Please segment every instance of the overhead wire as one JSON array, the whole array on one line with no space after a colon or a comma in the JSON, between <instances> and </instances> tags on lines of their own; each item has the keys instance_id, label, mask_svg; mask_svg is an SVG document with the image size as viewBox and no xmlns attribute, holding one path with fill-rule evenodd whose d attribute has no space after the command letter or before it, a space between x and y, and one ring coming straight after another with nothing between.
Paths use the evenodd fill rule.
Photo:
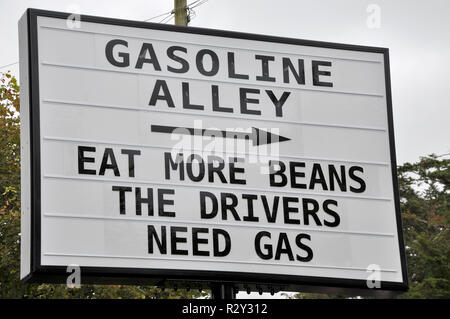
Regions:
<instances>
[{"instance_id":1,"label":"overhead wire","mask_svg":"<svg viewBox=\"0 0 450 319\"><path fill-rule=\"evenodd\" d=\"M147 22L151 20L155 19L159 17L165 16L170 14L173 13L173 10L157 15L146 20L143 21L146 22Z\"/></svg>"},{"instance_id":2,"label":"overhead wire","mask_svg":"<svg viewBox=\"0 0 450 319\"><path fill-rule=\"evenodd\" d=\"M171 14L165 17L160 21L157 23L166 23L170 21L174 16L174 14Z\"/></svg>"},{"instance_id":3,"label":"overhead wire","mask_svg":"<svg viewBox=\"0 0 450 319\"><path fill-rule=\"evenodd\" d=\"M192 2L193 3L186 5L192 9L201 5L209 1L210 0L199 0Z\"/></svg>"},{"instance_id":4,"label":"overhead wire","mask_svg":"<svg viewBox=\"0 0 450 319\"><path fill-rule=\"evenodd\" d=\"M188 21L192 20L196 15L195 11L193 9L209 1L210 0L196 0L186 5L185 7L188 11ZM144 22L147 22L155 19L160 17L164 17L157 23L167 23L173 19L174 17L175 9L161 14L159 14L148 19L144 20ZM1 66L0 65L0 69L4 69L5 68L19 63L18 61L12 63Z\"/></svg>"},{"instance_id":5,"label":"overhead wire","mask_svg":"<svg viewBox=\"0 0 450 319\"><path fill-rule=\"evenodd\" d=\"M160 14L157 15L148 19L144 20L146 22L153 20L160 17L164 17L157 23L167 23L174 17L175 11L176 10L182 9L186 9L188 12L188 21L189 21L196 16L195 12L193 9L205 3L210 0L196 0L188 4L183 8L176 8L170 11Z\"/></svg>"},{"instance_id":6,"label":"overhead wire","mask_svg":"<svg viewBox=\"0 0 450 319\"><path fill-rule=\"evenodd\" d=\"M209 0L197 0L191 3L186 6L187 7L188 15L188 21L190 21L197 16L194 10L193 9L200 6L201 5L207 2Z\"/></svg>"}]
</instances>

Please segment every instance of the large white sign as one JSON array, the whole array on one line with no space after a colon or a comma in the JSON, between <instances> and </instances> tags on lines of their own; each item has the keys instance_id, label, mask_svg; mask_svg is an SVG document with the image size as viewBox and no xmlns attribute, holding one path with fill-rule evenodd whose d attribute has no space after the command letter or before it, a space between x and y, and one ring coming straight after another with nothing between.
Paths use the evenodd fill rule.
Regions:
<instances>
[{"instance_id":1,"label":"large white sign","mask_svg":"<svg viewBox=\"0 0 450 319\"><path fill-rule=\"evenodd\" d=\"M65 14L29 10L20 22L22 99L22 157L23 163L22 278L32 275L63 275L68 264L81 266L81 276L133 276L278 284L284 289L296 289L301 285L364 288L394 289L405 289L406 279L398 201L387 54L386 49L334 44L192 28L180 28L135 22L89 17L82 17L78 24L68 23Z\"/></svg>"}]
</instances>

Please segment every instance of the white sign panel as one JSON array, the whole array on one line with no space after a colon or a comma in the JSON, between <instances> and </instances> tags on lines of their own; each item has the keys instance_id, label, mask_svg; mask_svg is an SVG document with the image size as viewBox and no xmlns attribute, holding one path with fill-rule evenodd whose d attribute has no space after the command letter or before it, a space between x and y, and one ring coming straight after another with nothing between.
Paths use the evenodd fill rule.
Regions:
<instances>
[{"instance_id":1,"label":"white sign panel","mask_svg":"<svg viewBox=\"0 0 450 319\"><path fill-rule=\"evenodd\" d=\"M63 275L68 264L81 266L81 276L133 276L278 284L285 289L295 289L303 285L335 287L370 288L371 278L381 283L381 289L403 289L407 285L398 203L387 49L333 44L193 28L183 28L83 16L77 25L67 24L66 14L30 10L21 20L21 78L24 82L22 98L23 206L22 276Z\"/></svg>"}]
</instances>

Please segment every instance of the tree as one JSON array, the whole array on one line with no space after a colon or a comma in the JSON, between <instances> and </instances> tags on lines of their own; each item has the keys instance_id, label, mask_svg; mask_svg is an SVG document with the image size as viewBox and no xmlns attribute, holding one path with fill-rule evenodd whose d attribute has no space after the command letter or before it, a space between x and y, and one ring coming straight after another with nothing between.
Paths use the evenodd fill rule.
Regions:
<instances>
[{"instance_id":1,"label":"tree","mask_svg":"<svg viewBox=\"0 0 450 319\"><path fill-rule=\"evenodd\" d=\"M18 280L20 251L19 246L20 237L19 233L20 229L20 121L18 113L20 110L19 87L15 78L8 73L1 75L0 82L0 295L7 297L19 296L24 292L23 288Z\"/></svg>"},{"instance_id":2,"label":"tree","mask_svg":"<svg viewBox=\"0 0 450 319\"><path fill-rule=\"evenodd\" d=\"M19 88L16 78L9 73L1 73L0 82L0 298L86 298L90 299L99 298L168 298L172 299L185 298L193 298L207 295L206 291L179 289L181 290L166 289L162 291L159 287L149 286L101 285L83 285L78 289L68 289L66 285L46 284L24 284L19 280L20 258L20 113L20 107Z\"/></svg>"},{"instance_id":3,"label":"tree","mask_svg":"<svg viewBox=\"0 0 450 319\"><path fill-rule=\"evenodd\" d=\"M403 228L405 240L410 290L399 297L404 298L450 298L450 266L449 262L450 244L449 228L450 206L450 159L432 154L426 157L422 157L418 163L406 163L398 168L398 174L401 202L401 207L403 222Z\"/></svg>"}]
</instances>

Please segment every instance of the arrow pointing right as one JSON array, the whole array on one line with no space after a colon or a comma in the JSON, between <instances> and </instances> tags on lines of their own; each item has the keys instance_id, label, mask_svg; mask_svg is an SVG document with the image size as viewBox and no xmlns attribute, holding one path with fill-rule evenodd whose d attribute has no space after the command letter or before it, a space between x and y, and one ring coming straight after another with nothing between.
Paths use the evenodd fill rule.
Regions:
<instances>
[{"instance_id":1,"label":"arrow pointing right","mask_svg":"<svg viewBox=\"0 0 450 319\"><path fill-rule=\"evenodd\" d=\"M151 131L156 133L177 134L182 134L196 136L204 136L206 131L208 136L220 137L227 138L235 138L239 139L252 140L252 145L256 146L280 142L289 141L290 139L286 137L271 133L264 130L252 127L252 132L250 133L221 130L198 129L183 127L179 127L159 125L151 125Z\"/></svg>"}]
</instances>

